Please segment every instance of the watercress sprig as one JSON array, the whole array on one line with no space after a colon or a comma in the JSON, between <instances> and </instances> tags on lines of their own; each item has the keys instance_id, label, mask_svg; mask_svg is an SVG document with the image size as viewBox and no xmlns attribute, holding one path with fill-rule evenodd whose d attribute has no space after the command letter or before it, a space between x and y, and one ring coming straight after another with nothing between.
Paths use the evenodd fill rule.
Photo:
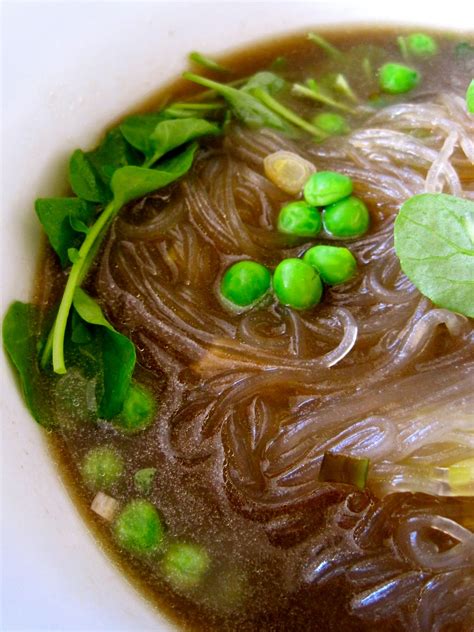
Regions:
<instances>
[{"instance_id":1,"label":"watercress sprig","mask_svg":"<svg viewBox=\"0 0 474 632\"><path fill-rule=\"evenodd\" d=\"M64 357L64 341L67 323L76 288L80 286L89 270L95 255L111 223L121 208L126 203L169 184L183 175L188 171L192 164L197 145L192 143L182 153L167 160L163 160L155 170L144 167L126 166L116 170L112 176L110 186L112 198L89 231L78 252L78 256L71 268L53 327L51 350L54 372L61 374L66 372ZM44 353L41 364L45 364L46 358ZM44 351L49 355L49 347Z\"/></svg>"},{"instance_id":2,"label":"watercress sprig","mask_svg":"<svg viewBox=\"0 0 474 632\"><path fill-rule=\"evenodd\" d=\"M353 108L332 98L333 97L322 90L314 79L309 79L306 85L295 83L292 87L292 92L295 96L304 97L324 104L329 106L352 114L356 111Z\"/></svg>"},{"instance_id":3,"label":"watercress sprig","mask_svg":"<svg viewBox=\"0 0 474 632\"><path fill-rule=\"evenodd\" d=\"M124 121L120 127L122 133L129 143L145 155L145 159L142 166L149 167L169 152L189 142L204 136L217 136L221 131L219 125L200 118L192 117L180 118L172 118L166 110L158 114L138 115L130 117Z\"/></svg>"},{"instance_id":4,"label":"watercress sprig","mask_svg":"<svg viewBox=\"0 0 474 632\"><path fill-rule=\"evenodd\" d=\"M34 419L41 425L50 429L54 424L51 413L51 407L48 395L48 390L44 382L44 376L38 367L37 358L37 349L40 315L39 308L31 304L15 301L10 306L4 318L2 332L4 347L16 370L18 375L24 400Z\"/></svg>"},{"instance_id":5,"label":"watercress sprig","mask_svg":"<svg viewBox=\"0 0 474 632\"><path fill-rule=\"evenodd\" d=\"M64 269L69 265L68 249L73 248L79 248L98 209L97 204L78 198L38 198L35 203L35 210L52 247L57 254Z\"/></svg>"},{"instance_id":6,"label":"watercress sprig","mask_svg":"<svg viewBox=\"0 0 474 632\"><path fill-rule=\"evenodd\" d=\"M267 127L286 133L293 133L292 128L283 119L246 90L238 89L227 84L223 84L189 72L184 72L183 77L198 84L211 89L225 99L235 116L250 127L256 128Z\"/></svg>"}]
</instances>

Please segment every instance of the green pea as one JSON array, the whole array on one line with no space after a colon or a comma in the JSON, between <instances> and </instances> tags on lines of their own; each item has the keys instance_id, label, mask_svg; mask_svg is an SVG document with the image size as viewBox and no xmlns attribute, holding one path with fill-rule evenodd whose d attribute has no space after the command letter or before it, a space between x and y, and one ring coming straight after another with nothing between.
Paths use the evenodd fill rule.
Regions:
<instances>
[{"instance_id":1,"label":"green pea","mask_svg":"<svg viewBox=\"0 0 474 632\"><path fill-rule=\"evenodd\" d=\"M221 293L225 299L238 306L242 307L251 305L264 296L270 288L271 280L271 275L269 271L265 266L253 261L241 261L234 264L226 270L223 276L220 287Z\"/></svg>"},{"instance_id":2,"label":"green pea","mask_svg":"<svg viewBox=\"0 0 474 632\"><path fill-rule=\"evenodd\" d=\"M304 187L304 197L307 203L313 206L325 206L349 196L352 192L353 188L352 180L348 177L340 173L329 171L320 171L311 175Z\"/></svg>"},{"instance_id":3,"label":"green pea","mask_svg":"<svg viewBox=\"0 0 474 632\"><path fill-rule=\"evenodd\" d=\"M182 588L188 588L197 585L208 570L210 566L210 559L206 550L202 547L195 544L187 543L175 543L170 545L165 554L162 565L163 570L168 580L177 587Z\"/></svg>"},{"instance_id":4,"label":"green pea","mask_svg":"<svg viewBox=\"0 0 474 632\"><path fill-rule=\"evenodd\" d=\"M304 255L303 260L313 266L318 272L322 280L329 285L334 285L344 283L349 280L355 275L357 268L357 262L350 250L344 247L339 247L328 245L318 245L309 249Z\"/></svg>"},{"instance_id":5,"label":"green pea","mask_svg":"<svg viewBox=\"0 0 474 632\"><path fill-rule=\"evenodd\" d=\"M356 237L365 233L368 229L370 222L369 212L363 201L354 196L350 196L325 208L323 215L323 224L326 231L336 237Z\"/></svg>"},{"instance_id":6,"label":"green pea","mask_svg":"<svg viewBox=\"0 0 474 632\"><path fill-rule=\"evenodd\" d=\"M420 79L420 74L414 69L404 65L396 63L386 63L379 69L379 82L381 90L387 93L394 94L405 93L416 87L419 83Z\"/></svg>"},{"instance_id":7,"label":"green pea","mask_svg":"<svg viewBox=\"0 0 474 632\"><path fill-rule=\"evenodd\" d=\"M278 219L278 229L280 232L303 237L312 237L318 234L322 227L322 223L321 216L318 210L310 206L305 201L292 202L281 208Z\"/></svg>"},{"instance_id":8,"label":"green pea","mask_svg":"<svg viewBox=\"0 0 474 632\"><path fill-rule=\"evenodd\" d=\"M164 529L159 515L154 505L144 500L138 499L130 502L126 505L119 515L115 523L114 528L115 536L120 546L126 550L133 553L148 553L157 550L163 542L164 538Z\"/></svg>"},{"instance_id":9,"label":"green pea","mask_svg":"<svg viewBox=\"0 0 474 632\"><path fill-rule=\"evenodd\" d=\"M113 447L102 446L90 450L84 458L81 469L82 475L86 484L91 490L96 491L100 490L105 491L109 490L122 476L124 467L123 460L119 453Z\"/></svg>"},{"instance_id":10,"label":"green pea","mask_svg":"<svg viewBox=\"0 0 474 632\"><path fill-rule=\"evenodd\" d=\"M438 50L437 42L430 36L423 33L411 33L406 39L408 51L415 56L424 57L428 57L436 54Z\"/></svg>"},{"instance_id":11,"label":"green pea","mask_svg":"<svg viewBox=\"0 0 474 632\"><path fill-rule=\"evenodd\" d=\"M289 258L280 262L274 271L273 284L275 294L281 303L296 309L307 309L319 303L322 295L322 285L320 277L312 266L300 259L294 258Z\"/></svg>"},{"instance_id":12,"label":"green pea","mask_svg":"<svg viewBox=\"0 0 474 632\"><path fill-rule=\"evenodd\" d=\"M128 392L121 412L113 421L114 425L125 432L130 434L141 431L146 428L153 422L156 410L156 401L152 394L143 386L135 382L131 384Z\"/></svg>"},{"instance_id":13,"label":"green pea","mask_svg":"<svg viewBox=\"0 0 474 632\"><path fill-rule=\"evenodd\" d=\"M347 133L350 128L345 118L339 114L330 112L322 112L314 117L312 121L314 125L330 135L339 135Z\"/></svg>"}]
</instances>

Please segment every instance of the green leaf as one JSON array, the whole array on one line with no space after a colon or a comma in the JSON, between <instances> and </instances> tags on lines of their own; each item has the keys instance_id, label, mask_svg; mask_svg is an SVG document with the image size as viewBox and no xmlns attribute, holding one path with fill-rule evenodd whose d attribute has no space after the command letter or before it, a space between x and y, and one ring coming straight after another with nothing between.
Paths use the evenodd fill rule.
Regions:
<instances>
[{"instance_id":1,"label":"green leaf","mask_svg":"<svg viewBox=\"0 0 474 632\"><path fill-rule=\"evenodd\" d=\"M420 194L409 199L402 206L396 219L394 228L395 248L403 271L416 287L436 305L458 312L467 316L474 317L474 202L444 194Z\"/></svg>"},{"instance_id":2,"label":"green leaf","mask_svg":"<svg viewBox=\"0 0 474 632\"><path fill-rule=\"evenodd\" d=\"M73 304L80 318L87 323L104 327L113 332L117 331L113 327L107 320L103 314L102 310L98 303L88 295L85 291L78 287L74 293Z\"/></svg>"},{"instance_id":3,"label":"green leaf","mask_svg":"<svg viewBox=\"0 0 474 632\"><path fill-rule=\"evenodd\" d=\"M129 166L116 170L111 182L114 198L98 217L90 229L79 251L79 256L71 268L59 306L53 330L48 339L49 343L43 353L42 364L46 366L52 354L54 372L60 374L66 373L66 369L64 357L64 343L67 324L76 289L81 285L92 264L95 255L111 223L125 203L137 198L166 185L185 174L191 167L197 147L195 142L173 157L160 162L158 169L149 169Z\"/></svg>"},{"instance_id":4,"label":"green leaf","mask_svg":"<svg viewBox=\"0 0 474 632\"><path fill-rule=\"evenodd\" d=\"M112 179L111 186L114 196L114 201L118 206L122 206L132 200L144 196L169 184L184 175L191 167L197 147L197 143L193 143L177 155L171 158L161 161L156 168L152 169L143 167L125 167L116 171Z\"/></svg>"},{"instance_id":5,"label":"green leaf","mask_svg":"<svg viewBox=\"0 0 474 632\"><path fill-rule=\"evenodd\" d=\"M120 127L121 132L130 145L139 150L148 157L153 154L153 146L150 140L151 135L159 123L170 117L165 113L162 112L158 113L152 113L133 115L124 120Z\"/></svg>"},{"instance_id":6,"label":"green leaf","mask_svg":"<svg viewBox=\"0 0 474 632\"><path fill-rule=\"evenodd\" d=\"M331 44L323 37L317 34L310 32L307 36L308 39L317 45L325 51L329 56L339 60L343 56L340 50L335 47Z\"/></svg>"},{"instance_id":7,"label":"green leaf","mask_svg":"<svg viewBox=\"0 0 474 632\"><path fill-rule=\"evenodd\" d=\"M76 311L85 322L103 328L102 336L103 380L99 405L99 417L109 419L120 413L131 382L136 360L135 347L129 338L117 332L107 320L98 304L79 287L74 292L73 304Z\"/></svg>"},{"instance_id":8,"label":"green leaf","mask_svg":"<svg viewBox=\"0 0 474 632\"><path fill-rule=\"evenodd\" d=\"M68 248L80 246L84 237L80 233L77 227L79 225L87 230L87 225L95 215L96 205L78 198L40 198L35 201L35 210L51 245L59 257L62 267L69 266Z\"/></svg>"},{"instance_id":9,"label":"green leaf","mask_svg":"<svg viewBox=\"0 0 474 632\"><path fill-rule=\"evenodd\" d=\"M68 248L67 253L69 259L72 264L76 263L79 259L80 257L79 252L77 248L71 247L73 248Z\"/></svg>"},{"instance_id":10,"label":"green leaf","mask_svg":"<svg viewBox=\"0 0 474 632\"><path fill-rule=\"evenodd\" d=\"M469 113L474 114L474 79L472 79L467 89L466 95L466 99L467 109Z\"/></svg>"},{"instance_id":11,"label":"green leaf","mask_svg":"<svg viewBox=\"0 0 474 632\"><path fill-rule=\"evenodd\" d=\"M78 148L71 156L69 164L69 178L72 189L77 196L87 201L104 203L110 198L107 189L96 170L93 166L86 153Z\"/></svg>"},{"instance_id":12,"label":"green leaf","mask_svg":"<svg viewBox=\"0 0 474 632\"><path fill-rule=\"evenodd\" d=\"M89 231L89 226L79 219L74 217L69 217L69 221L72 228L75 231L82 234L87 235Z\"/></svg>"},{"instance_id":13,"label":"green leaf","mask_svg":"<svg viewBox=\"0 0 474 632\"><path fill-rule=\"evenodd\" d=\"M195 51L188 54L189 59L195 63L205 68L213 71L222 72L229 72L229 70L220 64L216 62L208 57L196 51Z\"/></svg>"},{"instance_id":14,"label":"green leaf","mask_svg":"<svg viewBox=\"0 0 474 632\"><path fill-rule=\"evenodd\" d=\"M263 127L267 127L287 133L292 133L292 128L277 114L267 107L251 94L227 85L213 81L207 78L199 76L188 72L184 72L183 77L200 85L210 88L225 99L236 117L250 127L256 128Z\"/></svg>"},{"instance_id":15,"label":"green leaf","mask_svg":"<svg viewBox=\"0 0 474 632\"><path fill-rule=\"evenodd\" d=\"M261 88L273 96L284 89L286 85L286 81L274 73L267 71L261 71L251 76L241 89L242 91L252 93L252 90L256 88Z\"/></svg>"},{"instance_id":16,"label":"green leaf","mask_svg":"<svg viewBox=\"0 0 474 632\"><path fill-rule=\"evenodd\" d=\"M108 188L114 172L120 168L129 165L136 165L141 164L142 158L138 153L126 140L122 134L120 128L115 128L108 132L100 145L94 150L86 154L93 167L96 171L104 185Z\"/></svg>"},{"instance_id":17,"label":"green leaf","mask_svg":"<svg viewBox=\"0 0 474 632\"><path fill-rule=\"evenodd\" d=\"M90 343L93 338L92 333L82 319L81 319L76 311L72 311L71 328L71 341L75 344L80 345L84 345Z\"/></svg>"},{"instance_id":18,"label":"green leaf","mask_svg":"<svg viewBox=\"0 0 474 632\"><path fill-rule=\"evenodd\" d=\"M27 406L35 420L44 427L49 428L55 424L52 417L48 385L44 374L40 373L37 361L39 310L36 306L17 301L11 304L5 316L3 323L3 342L5 349L19 376L23 397Z\"/></svg>"},{"instance_id":19,"label":"green leaf","mask_svg":"<svg viewBox=\"0 0 474 632\"><path fill-rule=\"evenodd\" d=\"M72 154L69 166L69 177L72 189L77 196L88 201L105 203L111 200L110 182L113 175L116 170L127 165L140 164L141 158L133 148L127 142L119 128L113 128L105 137L101 144L94 151L84 152L79 149Z\"/></svg>"},{"instance_id":20,"label":"green leaf","mask_svg":"<svg viewBox=\"0 0 474 632\"><path fill-rule=\"evenodd\" d=\"M148 162L152 164L168 152L186 143L206 135L216 135L220 133L220 128L215 124L199 118L186 118L184 119L173 119L160 122L152 133L150 139L153 146L153 155Z\"/></svg>"}]
</instances>

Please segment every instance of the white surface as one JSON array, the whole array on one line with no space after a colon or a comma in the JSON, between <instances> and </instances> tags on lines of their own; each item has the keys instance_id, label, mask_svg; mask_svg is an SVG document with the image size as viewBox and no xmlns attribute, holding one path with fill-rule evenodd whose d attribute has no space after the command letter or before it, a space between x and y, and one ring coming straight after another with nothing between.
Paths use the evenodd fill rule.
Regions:
<instances>
[{"instance_id":1,"label":"white surface","mask_svg":"<svg viewBox=\"0 0 474 632\"><path fill-rule=\"evenodd\" d=\"M379 20L464 28L474 23L469 3L431 4L426 17L426 3L386 2L385 16L382 2L269 3L222 2L216 3L109 2L3 3L2 231L2 316L11 299L27 299L33 271L39 231L32 208L36 196L61 194L64 186L66 158L77 145L87 149L100 133L104 126L184 68L186 52L194 48L212 54L269 34L341 20L345 22ZM115 570L108 559L97 548L67 496L54 467L47 458L41 434L24 409L2 355L2 596L2 630L164 630L169 628Z\"/></svg>"}]
</instances>

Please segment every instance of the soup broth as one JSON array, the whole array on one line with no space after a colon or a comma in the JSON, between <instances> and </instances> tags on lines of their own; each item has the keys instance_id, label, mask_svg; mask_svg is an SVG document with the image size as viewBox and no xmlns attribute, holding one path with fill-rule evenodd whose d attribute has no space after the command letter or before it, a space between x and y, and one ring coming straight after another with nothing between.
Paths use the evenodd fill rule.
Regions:
<instances>
[{"instance_id":1,"label":"soup broth","mask_svg":"<svg viewBox=\"0 0 474 632\"><path fill-rule=\"evenodd\" d=\"M474 625L474 504L467 485L458 489L448 477L451 465L473 457L473 321L429 302L402 272L393 245L393 223L403 201L426 190L474 199L474 118L465 111L464 94L474 70L473 38L431 32L438 51L419 56L405 49L409 31L350 28L323 34L335 51L301 35L264 43L221 61L231 72L209 71L208 76L229 83L265 70L302 87L314 78L337 107L287 90L279 101L307 122L327 110L344 116L345 133L316 141L308 134L286 135L273 129L252 129L234 118L226 123L222 134L201 139L192 168L182 179L125 206L111 227L84 285L115 329L133 340L139 360L133 377L154 399L153 424L133 434L97 417L94 378L89 371L85 352L51 387L51 413L57 422L49 442L82 512L101 541L123 569L173 621L189 630L405 630L470 630ZM371 218L368 232L355 238L296 237L278 231L278 213L294 197L275 185L264 169L265 157L282 150L301 156L318 171L335 171L350 177ZM345 283L325 286L320 304L301 311L281 304L272 293L250 309L232 309L222 298L219 284L229 265L251 259L273 271L282 259L299 257L319 242L348 247L357 261L357 273ZM122 510L131 500L145 500L156 508L165 531L161 547L148 554L131 552L117 536L116 522L102 519L89 508L99 490L89 485L85 461L91 450L104 446L120 456L124 468L104 491ZM328 451L371 461L365 487L318 479L323 457ZM49 248L43 259L33 298L47 321L64 288L65 275ZM422 80L407 93L391 94L381 91L377 70L389 61L408 65L417 69ZM154 111L174 102L209 103L191 83L179 80L139 110ZM176 545L190 545L188 558Z\"/></svg>"}]
</instances>

